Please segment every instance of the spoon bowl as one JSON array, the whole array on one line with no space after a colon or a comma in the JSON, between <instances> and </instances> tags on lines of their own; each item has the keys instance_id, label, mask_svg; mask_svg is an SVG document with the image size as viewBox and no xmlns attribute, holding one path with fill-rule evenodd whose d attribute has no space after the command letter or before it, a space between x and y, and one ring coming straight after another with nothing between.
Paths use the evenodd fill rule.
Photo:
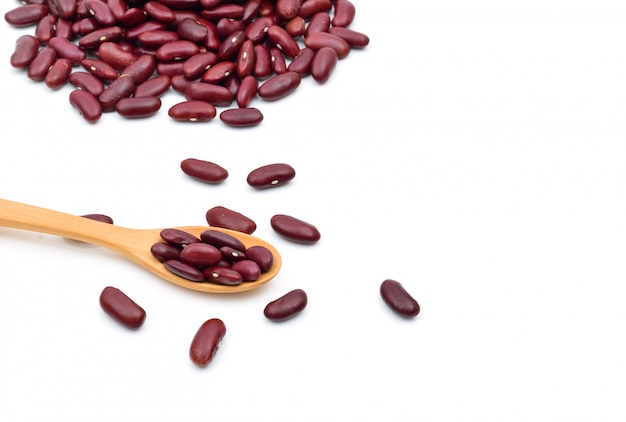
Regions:
<instances>
[{"instance_id":1,"label":"spoon bowl","mask_svg":"<svg viewBox=\"0 0 626 422\"><path fill-rule=\"evenodd\" d=\"M236 293L258 288L273 279L279 273L282 263L281 256L274 246L257 237L240 232L211 226L192 226L170 227L185 231L199 238L201 233L208 229L224 232L239 239L247 247L258 245L264 246L273 253L273 266L254 281L247 281L235 286L221 285L209 282L196 282L185 279L171 272L151 254L151 246L155 243L164 241L160 235L162 228L152 229L138 229L100 222L95 220L48 209L12 201L0 199L0 227L5 227L55 235L100 246L122 255L161 278L184 288L209 293Z\"/></svg>"}]
</instances>

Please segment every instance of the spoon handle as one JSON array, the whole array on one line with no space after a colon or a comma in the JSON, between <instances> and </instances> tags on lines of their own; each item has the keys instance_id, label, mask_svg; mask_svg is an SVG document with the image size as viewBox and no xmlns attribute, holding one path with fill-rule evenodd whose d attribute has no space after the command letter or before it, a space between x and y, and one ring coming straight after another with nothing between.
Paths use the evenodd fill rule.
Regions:
<instances>
[{"instance_id":1,"label":"spoon handle","mask_svg":"<svg viewBox=\"0 0 626 422\"><path fill-rule=\"evenodd\" d=\"M74 215L26 204L0 199L0 226L60 236L97 245L119 251L119 240L127 236L130 229L105 223Z\"/></svg>"}]
</instances>

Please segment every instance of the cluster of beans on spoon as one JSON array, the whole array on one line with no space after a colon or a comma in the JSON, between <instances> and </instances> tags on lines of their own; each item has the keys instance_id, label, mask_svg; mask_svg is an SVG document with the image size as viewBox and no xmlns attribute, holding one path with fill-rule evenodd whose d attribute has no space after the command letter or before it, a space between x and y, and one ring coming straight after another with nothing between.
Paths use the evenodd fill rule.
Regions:
<instances>
[{"instance_id":1,"label":"cluster of beans on spoon","mask_svg":"<svg viewBox=\"0 0 626 422\"><path fill-rule=\"evenodd\" d=\"M350 28L357 10L351 0L22 0L20 5L5 13L5 21L15 27L35 27L35 33L22 35L16 41L10 62L13 67L23 69L31 80L44 82L50 88L56 90L69 84L74 87L69 96L69 102L88 122L95 123L106 113L115 111L125 118L151 117L161 109L163 95L173 89L185 98L168 108L168 115L176 121L207 122L218 116L227 125L241 127L259 125L264 116L254 103L260 101L276 101L294 92L308 75L323 85L330 77L338 63L354 49L362 49L369 44L369 36Z\"/></svg>"}]
</instances>

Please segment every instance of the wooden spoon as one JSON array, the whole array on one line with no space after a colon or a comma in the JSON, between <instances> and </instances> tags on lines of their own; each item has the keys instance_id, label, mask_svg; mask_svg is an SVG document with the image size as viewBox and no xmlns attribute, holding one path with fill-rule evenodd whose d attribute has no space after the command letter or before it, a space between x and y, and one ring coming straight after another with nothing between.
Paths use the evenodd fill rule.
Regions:
<instances>
[{"instance_id":1,"label":"wooden spoon","mask_svg":"<svg viewBox=\"0 0 626 422\"><path fill-rule=\"evenodd\" d=\"M219 285L211 282L192 282L172 273L159 261L152 254L150 250L153 244L163 240L160 235L161 229L134 229L97 221L87 218L16 202L0 199L0 226L43 233L60 236L100 246L124 256L163 279L185 288L203 292L216 293L235 293L254 289L268 282L276 276L282 265L281 256L272 245L256 237L240 232L209 226L171 227L185 231L199 237L201 232L210 229L225 232L241 240L245 246L263 245L273 253L273 266L266 272L262 273L259 279L234 286Z\"/></svg>"}]
</instances>

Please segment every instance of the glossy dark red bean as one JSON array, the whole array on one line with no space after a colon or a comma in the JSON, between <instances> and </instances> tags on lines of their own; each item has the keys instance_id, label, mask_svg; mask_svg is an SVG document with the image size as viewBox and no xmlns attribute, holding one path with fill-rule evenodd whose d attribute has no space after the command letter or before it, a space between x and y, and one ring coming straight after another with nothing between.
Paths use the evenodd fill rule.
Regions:
<instances>
[{"instance_id":1,"label":"glossy dark red bean","mask_svg":"<svg viewBox=\"0 0 626 422\"><path fill-rule=\"evenodd\" d=\"M252 260L248 259L242 259L232 264L231 269L235 271L241 275L244 282L256 281L261 275L261 270L259 264Z\"/></svg>"},{"instance_id":2,"label":"glossy dark red bean","mask_svg":"<svg viewBox=\"0 0 626 422\"><path fill-rule=\"evenodd\" d=\"M218 249L222 247L227 246L237 250L246 250L245 245L237 238L227 233L220 231L212 229L208 229L203 231L200 235L202 242L212 245L218 248Z\"/></svg>"},{"instance_id":3,"label":"glossy dark red bean","mask_svg":"<svg viewBox=\"0 0 626 422\"><path fill-rule=\"evenodd\" d=\"M245 251L239 249L233 248L229 246L223 246L219 248L219 252L220 252L223 260L227 262L232 263L245 259L246 259Z\"/></svg>"},{"instance_id":4,"label":"glossy dark red bean","mask_svg":"<svg viewBox=\"0 0 626 422\"><path fill-rule=\"evenodd\" d=\"M243 5L244 7L244 12L242 17L242 21L247 25L256 17L257 17L261 8L261 0L246 0Z\"/></svg>"},{"instance_id":5,"label":"glossy dark red bean","mask_svg":"<svg viewBox=\"0 0 626 422\"><path fill-rule=\"evenodd\" d=\"M247 258L255 262L260 266L261 272L265 272L269 270L272 266L274 261L273 253L269 249L264 246L260 245L255 245L248 247L245 251Z\"/></svg>"},{"instance_id":6,"label":"glossy dark red bean","mask_svg":"<svg viewBox=\"0 0 626 422\"><path fill-rule=\"evenodd\" d=\"M51 38L48 42L48 46L52 48L57 52L57 56L60 57L69 59L74 64L78 64L85 59L87 55L86 51L75 44L71 41L65 38L56 36Z\"/></svg>"},{"instance_id":7,"label":"glossy dark red bean","mask_svg":"<svg viewBox=\"0 0 626 422\"><path fill-rule=\"evenodd\" d=\"M132 329L137 329L143 325L146 318L146 314L145 310L118 288L108 286L101 292L99 300L101 307L105 313L121 324Z\"/></svg>"},{"instance_id":8,"label":"glossy dark red bean","mask_svg":"<svg viewBox=\"0 0 626 422\"><path fill-rule=\"evenodd\" d=\"M84 0L84 4L89 14L95 18L97 22L104 26L115 25L116 19L112 11L106 2L98 0Z\"/></svg>"},{"instance_id":9,"label":"glossy dark red bean","mask_svg":"<svg viewBox=\"0 0 626 422\"><path fill-rule=\"evenodd\" d=\"M102 115L102 106L96 96L85 90L78 89L71 92L69 96L70 104L82 115L84 119L91 123L94 123L98 121Z\"/></svg>"},{"instance_id":10,"label":"glossy dark red bean","mask_svg":"<svg viewBox=\"0 0 626 422\"><path fill-rule=\"evenodd\" d=\"M295 72L299 74L301 78L309 75L310 73L311 64L315 55L315 51L309 48L303 48L300 52L290 63L287 68L287 70Z\"/></svg>"},{"instance_id":11,"label":"glossy dark red bean","mask_svg":"<svg viewBox=\"0 0 626 422\"><path fill-rule=\"evenodd\" d=\"M168 115L173 119L178 121L199 122L207 122L213 120L217 114L215 106L208 102L200 100L187 100L173 105L168 111Z\"/></svg>"},{"instance_id":12,"label":"glossy dark red bean","mask_svg":"<svg viewBox=\"0 0 626 422\"><path fill-rule=\"evenodd\" d=\"M235 127L246 127L255 126L261 123L263 119L263 115L259 109L251 107L242 107L238 108L235 108L224 110L220 113L220 120L227 125Z\"/></svg>"},{"instance_id":13,"label":"glossy dark red bean","mask_svg":"<svg viewBox=\"0 0 626 422\"><path fill-rule=\"evenodd\" d=\"M247 26L244 31L247 39L251 40L255 44L259 43L266 38L267 31L270 26L274 24L274 20L268 16L258 17Z\"/></svg>"},{"instance_id":14,"label":"glossy dark red bean","mask_svg":"<svg viewBox=\"0 0 626 422\"><path fill-rule=\"evenodd\" d=\"M28 66L34 59L37 55L40 46L39 41L35 36L29 35L21 35L16 41L14 50L10 58L10 65L16 68L23 68Z\"/></svg>"},{"instance_id":15,"label":"glossy dark red bean","mask_svg":"<svg viewBox=\"0 0 626 422\"><path fill-rule=\"evenodd\" d=\"M336 50L330 47L323 47L315 52L315 55L311 63L311 70L310 68L311 75L316 82L323 84L327 82L336 66L339 58Z\"/></svg>"},{"instance_id":16,"label":"glossy dark red bean","mask_svg":"<svg viewBox=\"0 0 626 422\"><path fill-rule=\"evenodd\" d=\"M104 91L104 85L101 79L92 74L88 72L78 71L74 71L68 76L68 81L77 88L87 91L97 97Z\"/></svg>"},{"instance_id":17,"label":"glossy dark red bean","mask_svg":"<svg viewBox=\"0 0 626 422\"><path fill-rule=\"evenodd\" d=\"M258 82L256 78L252 75L248 75L242 79L237 91L236 96L236 100L237 104L240 108L244 108L249 106L252 100L257 96L258 88Z\"/></svg>"},{"instance_id":18,"label":"glossy dark red bean","mask_svg":"<svg viewBox=\"0 0 626 422\"><path fill-rule=\"evenodd\" d=\"M151 247L151 253L155 258L161 262L172 260L180 261L180 253L181 249L174 245L170 244L166 242L155 242Z\"/></svg>"},{"instance_id":19,"label":"glossy dark red bean","mask_svg":"<svg viewBox=\"0 0 626 422\"><path fill-rule=\"evenodd\" d=\"M103 42L97 49L99 59L107 63L116 69L122 70L128 66L136 60L138 56L131 52L124 50L120 44L113 42Z\"/></svg>"},{"instance_id":20,"label":"glossy dark red bean","mask_svg":"<svg viewBox=\"0 0 626 422\"><path fill-rule=\"evenodd\" d=\"M122 116L126 118L143 118L151 116L158 112L161 107L162 103L160 98L155 96L150 97L132 97L120 99L115 105L116 111Z\"/></svg>"},{"instance_id":21,"label":"glossy dark red bean","mask_svg":"<svg viewBox=\"0 0 626 422\"><path fill-rule=\"evenodd\" d=\"M81 48L88 49L93 49L99 47L100 44L104 42L111 41L111 42L120 40L123 35L123 29L118 26L110 26L108 27L100 28L93 31L83 36L78 40L78 44Z\"/></svg>"},{"instance_id":22,"label":"glossy dark red bean","mask_svg":"<svg viewBox=\"0 0 626 422\"><path fill-rule=\"evenodd\" d=\"M102 81L108 82L116 79L119 75L117 70L112 66L105 62L101 60L97 59L86 58L80 63L83 68L96 77Z\"/></svg>"},{"instance_id":23,"label":"glossy dark red bean","mask_svg":"<svg viewBox=\"0 0 626 422\"><path fill-rule=\"evenodd\" d=\"M32 4L26 4L14 8L5 13L4 17L6 22L13 26L22 27L33 25L37 23L41 19L49 13L49 9L46 5Z\"/></svg>"},{"instance_id":24,"label":"glossy dark red bean","mask_svg":"<svg viewBox=\"0 0 626 422\"><path fill-rule=\"evenodd\" d=\"M198 22L196 19L190 18L186 18L179 22L176 28L177 32L183 40L184 39L189 40L198 43L205 39L208 34L208 30L207 27Z\"/></svg>"},{"instance_id":25,"label":"glossy dark red bean","mask_svg":"<svg viewBox=\"0 0 626 422\"><path fill-rule=\"evenodd\" d=\"M46 4L47 4L50 9L51 14L61 17L65 19L69 19L73 18L76 12L77 8L77 0L47 0Z\"/></svg>"},{"instance_id":26,"label":"glossy dark red bean","mask_svg":"<svg viewBox=\"0 0 626 422\"><path fill-rule=\"evenodd\" d=\"M191 57L199 52L199 46L191 41L187 40L177 40L168 42L159 47L156 52L156 59L163 61L179 61Z\"/></svg>"},{"instance_id":27,"label":"glossy dark red bean","mask_svg":"<svg viewBox=\"0 0 626 422\"><path fill-rule=\"evenodd\" d=\"M224 18L231 20L237 20L242 19L244 12L244 6L237 4L223 3L209 9L205 9L200 12L201 16L206 19L210 21L216 22Z\"/></svg>"},{"instance_id":28,"label":"glossy dark red bean","mask_svg":"<svg viewBox=\"0 0 626 422\"><path fill-rule=\"evenodd\" d=\"M274 163L270 164L264 165L253 170L247 175L247 183L252 187L259 189L264 189L281 186L294 179L296 175L296 171L291 165L284 163Z\"/></svg>"},{"instance_id":29,"label":"glossy dark red bean","mask_svg":"<svg viewBox=\"0 0 626 422\"><path fill-rule=\"evenodd\" d=\"M318 32L316 33L310 34L305 37L304 42L305 46L314 50L318 50L324 47L330 47L336 50L339 59L345 58L349 53L351 49L347 41L335 35L325 32Z\"/></svg>"},{"instance_id":30,"label":"glossy dark red bean","mask_svg":"<svg viewBox=\"0 0 626 422\"><path fill-rule=\"evenodd\" d=\"M231 286L235 286L240 284L243 282L243 278L241 274L234 270L230 268L219 266L213 266L215 267L210 267L203 270L203 274L206 280L217 284Z\"/></svg>"},{"instance_id":31,"label":"glossy dark red bean","mask_svg":"<svg viewBox=\"0 0 626 422\"><path fill-rule=\"evenodd\" d=\"M107 0L107 3L117 21L121 21L120 20L124 14L128 9L128 6L126 0Z\"/></svg>"},{"instance_id":32,"label":"glossy dark red bean","mask_svg":"<svg viewBox=\"0 0 626 422\"><path fill-rule=\"evenodd\" d=\"M259 86L258 91L258 96L265 100L272 101L280 99L292 93L300 85L301 79L298 73L291 71L286 72L272 77Z\"/></svg>"},{"instance_id":33,"label":"glossy dark red bean","mask_svg":"<svg viewBox=\"0 0 626 422\"><path fill-rule=\"evenodd\" d=\"M217 54L220 61L230 61L234 60L243 44L246 39L245 32L242 30L237 30L227 36L221 44L218 50Z\"/></svg>"},{"instance_id":34,"label":"glossy dark red bean","mask_svg":"<svg viewBox=\"0 0 626 422\"><path fill-rule=\"evenodd\" d=\"M205 281L205 277L202 271L193 265L187 264L181 261L172 259L163 262L166 269L172 273L187 280L195 282L201 282Z\"/></svg>"},{"instance_id":35,"label":"glossy dark red bean","mask_svg":"<svg viewBox=\"0 0 626 422\"><path fill-rule=\"evenodd\" d=\"M196 82L189 85L184 92L184 96L189 100L199 100L210 103L215 106L228 106L233 103L234 97L231 91L227 88L221 85L202 82Z\"/></svg>"},{"instance_id":36,"label":"glossy dark red bean","mask_svg":"<svg viewBox=\"0 0 626 422\"><path fill-rule=\"evenodd\" d=\"M277 15L281 18L286 21L298 15L301 5L303 0L276 0L275 4L276 10Z\"/></svg>"},{"instance_id":37,"label":"glossy dark red bean","mask_svg":"<svg viewBox=\"0 0 626 422\"><path fill-rule=\"evenodd\" d=\"M55 36L68 39L68 40L72 38L74 34L73 35L72 28L72 21L67 19L58 18L55 29Z\"/></svg>"},{"instance_id":38,"label":"glossy dark red bean","mask_svg":"<svg viewBox=\"0 0 626 422\"><path fill-rule=\"evenodd\" d=\"M165 29L154 29L156 30L145 31L138 35L137 39L140 44L147 47L153 47L157 48L167 43L172 41L176 41L180 39L180 37L177 32L171 30Z\"/></svg>"},{"instance_id":39,"label":"glossy dark red bean","mask_svg":"<svg viewBox=\"0 0 626 422\"><path fill-rule=\"evenodd\" d=\"M305 32L305 36L318 32L327 32L330 27L331 23L331 18L328 13L322 12L318 12L313 15L310 19Z\"/></svg>"},{"instance_id":40,"label":"glossy dark red bean","mask_svg":"<svg viewBox=\"0 0 626 422\"><path fill-rule=\"evenodd\" d=\"M296 16L285 23L284 29L292 38L296 39L304 35L306 31L306 23L305 19L299 16Z\"/></svg>"},{"instance_id":41,"label":"glossy dark red bean","mask_svg":"<svg viewBox=\"0 0 626 422\"><path fill-rule=\"evenodd\" d=\"M191 79L199 78L205 72L213 65L218 62L217 54L209 51L201 52L187 59L184 63L182 67L182 71L184 76Z\"/></svg>"},{"instance_id":42,"label":"glossy dark red bean","mask_svg":"<svg viewBox=\"0 0 626 422\"><path fill-rule=\"evenodd\" d=\"M148 17L142 8L138 7L129 7L119 19L120 22L128 29L125 34L125 39L130 39L132 39L133 35L132 32L129 38L128 31L129 30L147 21ZM153 19L154 23L163 24ZM134 36L136 37L136 33Z\"/></svg>"},{"instance_id":43,"label":"glossy dark red bean","mask_svg":"<svg viewBox=\"0 0 626 422\"><path fill-rule=\"evenodd\" d=\"M319 12L324 12L326 13L330 11L332 7L332 3L331 0L307 0L302 3L299 12L299 16L305 19L309 19L315 14Z\"/></svg>"},{"instance_id":44,"label":"glossy dark red bean","mask_svg":"<svg viewBox=\"0 0 626 422\"><path fill-rule=\"evenodd\" d=\"M184 247L190 244L195 243L200 243L201 241L198 237L194 236L194 235L179 229L171 228L166 228L160 231L160 235L163 240L175 246L180 247Z\"/></svg>"},{"instance_id":45,"label":"glossy dark red bean","mask_svg":"<svg viewBox=\"0 0 626 422\"><path fill-rule=\"evenodd\" d=\"M215 206L207 211L206 216L206 220L210 226L219 227L237 231L249 234L251 234L256 230L257 226L253 220L246 216L238 212L222 206Z\"/></svg>"},{"instance_id":46,"label":"glossy dark red bean","mask_svg":"<svg viewBox=\"0 0 626 422\"><path fill-rule=\"evenodd\" d=\"M189 355L192 362L201 367L207 366L214 358L226 333L226 327L222 320L216 318L212 318L203 323L195 334L190 346Z\"/></svg>"},{"instance_id":47,"label":"glossy dark red bean","mask_svg":"<svg viewBox=\"0 0 626 422\"><path fill-rule=\"evenodd\" d=\"M124 39L128 41L137 41L140 34L148 31L157 30L162 30L167 28L167 24L153 20L147 20L131 26L127 28L124 35ZM143 11L139 10L137 11L145 18Z\"/></svg>"},{"instance_id":48,"label":"glossy dark red bean","mask_svg":"<svg viewBox=\"0 0 626 422\"><path fill-rule=\"evenodd\" d=\"M295 316L304 310L308 302L308 298L306 292L301 289L294 289L267 304L264 310L264 314L267 319L277 322L285 321Z\"/></svg>"},{"instance_id":49,"label":"glossy dark red bean","mask_svg":"<svg viewBox=\"0 0 626 422\"><path fill-rule=\"evenodd\" d=\"M188 158L183 160L182 159L180 166L182 171L189 176L204 183L215 184L223 182L228 176L228 171L223 167L213 162L192 158Z\"/></svg>"},{"instance_id":50,"label":"glossy dark red bean","mask_svg":"<svg viewBox=\"0 0 626 422\"><path fill-rule=\"evenodd\" d=\"M272 67L273 73L278 74L283 73L287 71L287 63L283 54L281 50L275 47L271 47L269 50L270 52L270 56Z\"/></svg>"},{"instance_id":51,"label":"glossy dark red bean","mask_svg":"<svg viewBox=\"0 0 626 422\"><path fill-rule=\"evenodd\" d=\"M224 81L235 72L235 63L231 61L223 61L215 64L209 67L203 74L200 79L203 82L214 84L221 83Z\"/></svg>"},{"instance_id":52,"label":"glossy dark red bean","mask_svg":"<svg viewBox=\"0 0 626 422\"><path fill-rule=\"evenodd\" d=\"M133 93L133 97L144 97L159 96L165 93L169 89L170 85L170 77L166 75L157 75L136 86Z\"/></svg>"},{"instance_id":53,"label":"glossy dark red bean","mask_svg":"<svg viewBox=\"0 0 626 422\"><path fill-rule=\"evenodd\" d=\"M44 44L48 42L55 34L56 30L57 16L53 15L46 15L37 23L34 36L38 39L40 43Z\"/></svg>"},{"instance_id":54,"label":"glossy dark red bean","mask_svg":"<svg viewBox=\"0 0 626 422\"><path fill-rule=\"evenodd\" d=\"M147 2L143 5L143 9L148 16L153 19L157 21L166 23L170 23L174 21L176 17L174 13L171 8L160 2L155 0L152 0Z\"/></svg>"},{"instance_id":55,"label":"glossy dark red bean","mask_svg":"<svg viewBox=\"0 0 626 422\"><path fill-rule=\"evenodd\" d=\"M321 237L319 230L313 225L309 223L291 216L282 214L277 214L272 217L270 221L271 225L274 231L286 239L296 243L309 244L313 244L319 241Z\"/></svg>"},{"instance_id":56,"label":"glossy dark red bean","mask_svg":"<svg viewBox=\"0 0 626 422\"><path fill-rule=\"evenodd\" d=\"M145 54L140 56L133 62L124 68L119 74L128 76L132 78L136 85L140 85L151 77L156 69L156 59L150 55Z\"/></svg>"},{"instance_id":57,"label":"glossy dark red bean","mask_svg":"<svg viewBox=\"0 0 626 422\"><path fill-rule=\"evenodd\" d=\"M190 84L197 82L197 79L191 79L187 78L184 74L178 74L170 76L170 85L173 90L183 95L185 90Z\"/></svg>"},{"instance_id":58,"label":"glossy dark red bean","mask_svg":"<svg viewBox=\"0 0 626 422\"><path fill-rule=\"evenodd\" d=\"M43 81L49 69L57 59L57 53L53 48L49 47L45 47L40 49L34 59L28 64L27 74L30 79L36 81Z\"/></svg>"},{"instance_id":59,"label":"glossy dark red bean","mask_svg":"<svg viewBox=\"0 0 626 422\"><path fill-rule=\"evenodd\" d=\"M47 86L52 89L59 89L64 86L68 82L68 78L72 70L72 64L70 60L66 58L58 58L50 68L44 80Z\"/></svg>"},{"instance_id":60,"label":"glossy dark red bean","mask_svg":"<svg viewBox=\"0 0 626 422\"><path fill-rule=\"evenodd\" d=\"M216 265L221 261L222 257L220 250L213 246L205 243L193 243L184 247L180 253L180 260L185 263L199 267L207 267Z\"/></svg>"},{"instance_id":61,"label":"glossy dark red bean","mask_svg":"<svg viewBox=\"0 0 626 422\"><path fill-rule=\"evenodd\" d=\"M343 39L353 48L360 49L366 47L369 43L369 38L366 34L344 27L332 27L327 31L331 34L339 37Z\"/></svg>"},{"instance_id":62,"label":"glossy dark red bean","mask_svg":"<svg viewBox=\"0 0 626 422\"><path fill-rule=\"evenodd\" d=\"M334 4L333 15L331 22L333 27L346 27L350 25L353 21L356 13L356 9L353 3L349 0L335 0Z\"/></svg>"},{"instance_id":63,"label":"glossy dark red bean","mask_svg":"<svg viewBox=\"0 0 626 422\"><path fill-rule=\"evenodd\" d=\"M237 54L237 57L235 61L236 67L236 73L239 78L243 78L251 74L254 67L255 57L254 43L250 40L246 39L242 44Z\"/></svg>"},{"instance_id":64,"label":"glossy dark red bean","mask_svg":"<svg viewBox=\"0 0 626 422\"><path fill-rule=\"evenodd\" d=\"M176 75L182 75L183 73L182 68L184 63L184 59L180 61L168 62L157 61L157 65L156 72L161 75L167 75L173 77Z\"/></svg>"},{"instance_id":65,"label":"glossy dark red bean","mask_svg":"<svg viewBox=\"0 0 626 422\"><path fill-rule=\"evenodd\" d=\"M81 215L81 217L100 222L107 224L114 224L114 223L113 219L109 216L104 214L84 214L86 215Z\"/></svg>"},{"instance_id":66,"label":"glossy dark red bean","mask_svg":"<svg viewBox=\"0 0 626 422\"><path fill-rule=\"evenodd\" d=\"M283 27L277 25L273 25L268 28L267 33L268 38L289 58L294 58L300 52L300 47L296 41L286 31Z\"/></svg>"},{"instance_id":67,"label":"glossy dark red bean","mask_svg":"<svg viewBox=\"0 0 626 422\"><path fill-rule=\"evenodd\" d=\"M255 60L253 68L253 74L259 79L265 79L269 77L272 73L271 58L269 50L265 45L260 44L256 44L254 47Z\"/></svg>"},{"instance_id":68,"label":"glossy dark red bean","mask_svg":"<svg viewBox=\"0 0 626 422\"><path fill-rule=\"evenodd\" d=\"M407 317L414 317L418 315L420 311L420 307L418 303L398 281L390 279L387 279L381 283L380 290L380 294L383 300L393 311L402 316Z\"/></svg>"},{"instance_id":69,"label":"glossy dark red bean","mask_svg":"<svg viewBox=\"0 0 626 422\"><path fill-rule=\"evenodd\" d=\"M103 111L106 112L114 111L117 103L123 98L127 98L131 96L135 88L135 82L128 76L121 75L111 82L100 95L98 99L102 105Z\"/></svg>"}]
</instances>

